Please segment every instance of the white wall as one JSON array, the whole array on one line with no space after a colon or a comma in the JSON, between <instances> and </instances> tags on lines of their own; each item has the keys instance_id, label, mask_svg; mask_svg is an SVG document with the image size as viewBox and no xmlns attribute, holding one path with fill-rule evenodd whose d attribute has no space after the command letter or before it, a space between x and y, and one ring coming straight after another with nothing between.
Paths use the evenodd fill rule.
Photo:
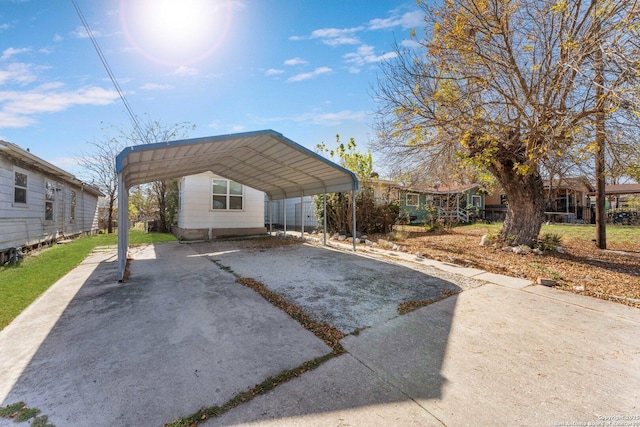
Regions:
<instances>
[{"instance_id":1,"label":"white wall","mask_svg":"<svg viewBox=\"0 0 640 427\"><path fill-rule=\"evenodd\" d=\"M236 228L252 228L264 226L264 193L243 185L244 191L243 210L212 210L212 179L217 178L224 178L208 172L181 178L180 186L180 208L178 216L178 227L188 229L196 229L209 228L213 229Z\"/></svg>"}]
</instances>

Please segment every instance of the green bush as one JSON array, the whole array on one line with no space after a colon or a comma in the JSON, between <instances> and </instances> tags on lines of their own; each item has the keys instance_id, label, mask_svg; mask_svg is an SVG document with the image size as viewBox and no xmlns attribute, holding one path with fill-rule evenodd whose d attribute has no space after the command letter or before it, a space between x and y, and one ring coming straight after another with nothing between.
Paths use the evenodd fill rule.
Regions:
<instances>
[{"instance_id":1,"label":"green bush","mask_svg":"<svg viewBox=\"0 0 640 427\"><path fill-rule=\"evenodd\" d=\"M537 248L543 251L555 251L557 247L562 245L562 240L563 238L561 234L555 233L546 232L539 236L537 243Z\"/></svg>"}]
</instances>

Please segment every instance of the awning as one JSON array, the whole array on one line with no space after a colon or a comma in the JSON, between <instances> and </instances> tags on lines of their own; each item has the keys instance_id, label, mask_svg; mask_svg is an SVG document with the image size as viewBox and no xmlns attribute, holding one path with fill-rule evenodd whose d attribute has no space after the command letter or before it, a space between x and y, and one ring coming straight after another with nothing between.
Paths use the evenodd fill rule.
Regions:
<instances>
[{"instance_id":1,"label":"awning","mask_svg":"<svg viewBox=\"0 0 640 427\"><path fill-rule=\"evenodd\" d=\"M119 224L128 224L128 190L133 186L154 181L181 177L209 171L234 181L264 192L272 200L279 200L298 196L357 190L359 181L352 172L294 142L272 129L242 133L172 141L127 147L116 157L116 171L118 175L118 209ZM119 273L122 280L125 271L128 242L128 232L118 232Z\"/></svg>"}]
</instances>

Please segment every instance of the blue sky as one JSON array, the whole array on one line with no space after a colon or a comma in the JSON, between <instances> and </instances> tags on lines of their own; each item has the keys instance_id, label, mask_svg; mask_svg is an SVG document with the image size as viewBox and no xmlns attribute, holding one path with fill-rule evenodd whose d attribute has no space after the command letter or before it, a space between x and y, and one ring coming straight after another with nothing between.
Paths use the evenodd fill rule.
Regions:
<instances>
[{"instance_id":1,"label":"blue sky","mask_svg":"<svg viewBox=\"0 0 640 427\"><path fill-rule=\"evenodd\" d=\"M393 52L393 43L408 39L411 28L421 28L422 15L414 0L100 0L76 0L135 114L168 124L187 122L197 127L188 137L197 137L267 129L272 129L313 150L320 141L332 146L337 132L345 142L352 136L363 150L374 137L372 88L379 73L379 61ZM81 175L73 159L90 148L87 141L103 140L114 134L110 127L130 128L129 118L70 0L0 0L0 139L13 142L57 166Z\"/></svg>"}]
</instances>

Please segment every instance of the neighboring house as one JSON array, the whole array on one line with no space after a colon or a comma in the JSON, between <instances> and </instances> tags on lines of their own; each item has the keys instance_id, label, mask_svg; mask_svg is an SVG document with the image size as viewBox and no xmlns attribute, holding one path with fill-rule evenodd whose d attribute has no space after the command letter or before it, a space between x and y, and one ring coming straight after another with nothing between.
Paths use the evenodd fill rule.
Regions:
<instances>
[{"instance_id":1,"label":"neighboring house","mask_svg":"<svg viewBox=\"0 0 640 427\"><path fill-rule=\"evenodd\" d=\"M469 184L465 185L453 185L449 186L443 185L436 188L412 187L395 186L399 193L400 211L405 213L411 223L425 223L435 219L440 219L468 222L480 218L484 207L484 195L478 184Z\"/></svg>"},{"instance_id":2,"label":"neighboring house","mask_svg":"<svg viewBox=\"0 0 640 427\"><path fill-rule=\"evenodd\" d=\"M594 189L586 177L572 177L563 179L545 180L544 185L545 209L545 220L553 222L582 223L590 223L593 217L593 213L591 207L590 194ZM502 190L500 188L486 196L484 218L493 221L504 220L506 215L508 199Z\"/></svg>"},{"instance_id":3,"label":"neighboring house","mask_svg":"<svg viewBox=\"0 0 640 427\"><path fill-rule=\"evenodd\" d=\"M100 230L108 230L109 206L109 199L105 196L101 196L98 200L98 225ZM112 222L113 220L114 232L117 227L117 201L115 202L113 215Z\"/></svg>"},{"instance_id":4,"label":"neighboring house","mask_svg":"<svg viewBox=\"0 0 640 427\"><path fill-rule=\"evenodd\" d=\"M640 225L640 184L617 184L605 185L605 205L607 212L607 220L614 223L628 225ZM589 193L593 211L595 212L595 190ZM594 218L591 222L595 222Z\"/></svg>"},{"instance_id":5,"label":"neighboring house","mask_svg":"<svg viewBox=\"0 0 640 427\"><path fill-rule=\"evenodd\" d=\"M172 231L179 239L190 240L208 240L216 237L263 234L267 232L264 221L264 193L209 172L201 174L186 176L179 180L179 201L177 226L172 227Z\"/></svg>"},{"instance_id":6,"label":"neighboring house","mask_svg":"<svg viewBox=\"0 0 640 427\"><path fill-rule=\"evenodd\" d=\"M547 221L577 223L590 223L592 215L589 193L595 189L586 177L570 177L559 179L550 180L545 181L545 216Z\"/></svg>"},{"instance_id":7,"label":"neighboring house","mask_svg":"<svg viewBox=\"0 0 640 427\"><path fill-rule=\"evenodd\" d=\"M29 250L64 239L98 232L97 210L98 198L102 193L94 186L84 183L71 174L60 169L12 143L0 141L0 265L8 261L10 255L15 253L15 248Z\"/></svg>"}]
</instances>

